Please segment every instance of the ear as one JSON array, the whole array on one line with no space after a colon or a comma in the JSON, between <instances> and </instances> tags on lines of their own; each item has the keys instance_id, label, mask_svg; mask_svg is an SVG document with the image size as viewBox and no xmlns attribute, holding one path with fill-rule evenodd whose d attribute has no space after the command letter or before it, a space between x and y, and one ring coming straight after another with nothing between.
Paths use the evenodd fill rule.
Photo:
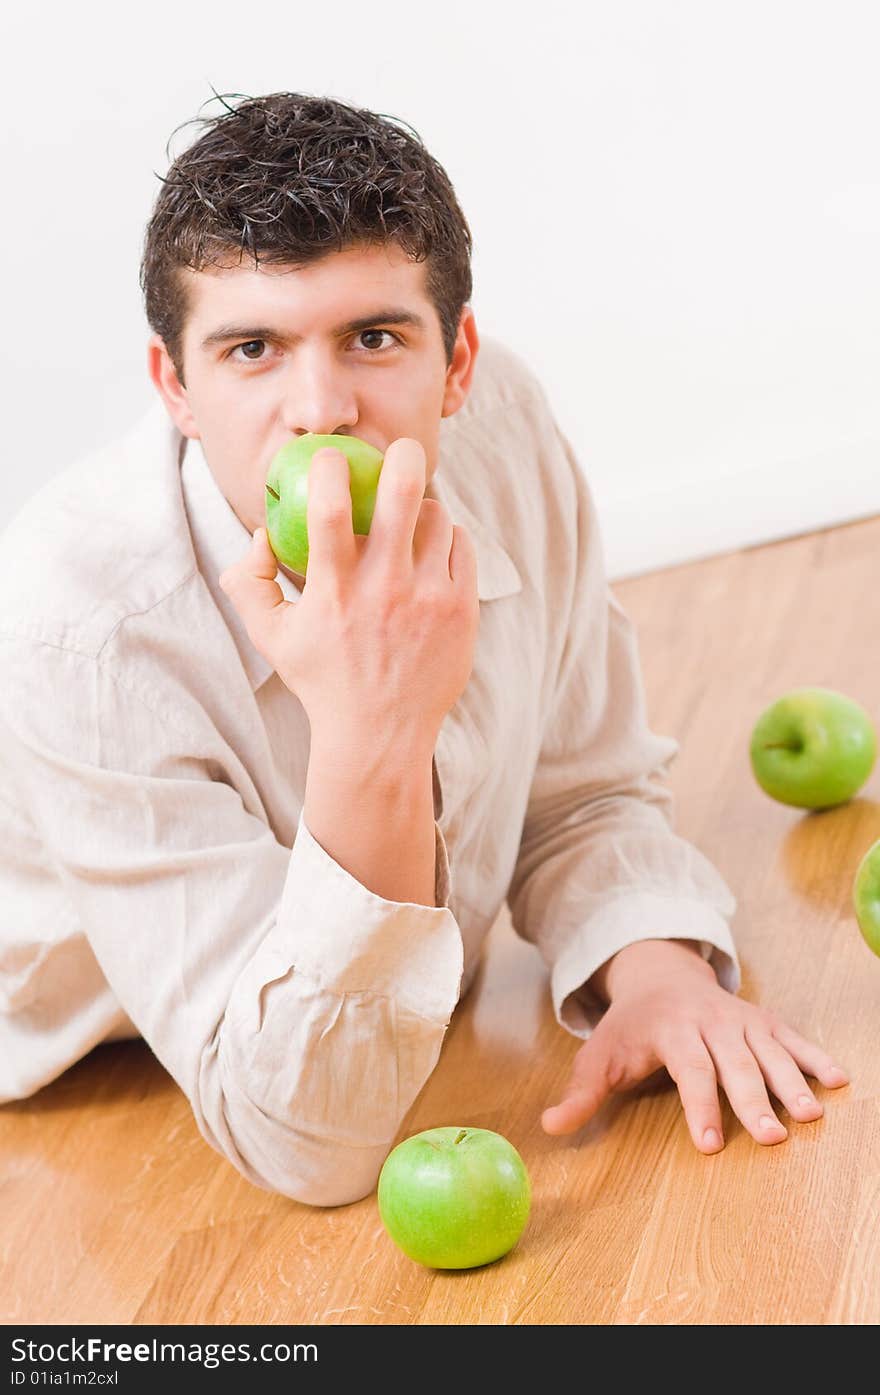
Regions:
<instances>
[{"instance_id":1,"label":"ear","mask_svg":"<svg viewBox=\"0 0 880 1395\"><path fill-rule=\"evenodd\" d=\"M183 435L191 439L200 439L200 433L189 406L186 389L181 385L175 368L163 340L154 333L147 343L147 363L149 376L156 387L172 419Z\"/></svg>"},{"instance_id":2,"label":"ear","mask_svg":"<svg viewBox=\"0 0 880 1395\"><path fill-rule=\"evenodd\" d=\"M452 415L459 410L468 397L480 344L474 314L470 305L465 305L462 311L451 363L448 368L446 385L441 416L445 418Z\"/></svg>"}]
</instances>

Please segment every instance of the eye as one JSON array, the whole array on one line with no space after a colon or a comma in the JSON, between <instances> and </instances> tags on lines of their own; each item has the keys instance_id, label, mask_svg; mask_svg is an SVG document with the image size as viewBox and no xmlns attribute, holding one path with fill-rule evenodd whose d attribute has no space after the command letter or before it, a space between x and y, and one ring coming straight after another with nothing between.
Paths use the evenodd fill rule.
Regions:
<instances>
[{"instance_id":1,"label":"eye","mask_svg":"<svg viewBox=\"0 0 880 1395\"><path fill-rule=\"evenodd\" d=\"M239 349L243 350L247 350L256 346L265 346L265 341L259 339L255 339L235 346L230 352L230 356L234 355ZM245 353L245 357L247 361L257 361L256 359Z\"/></svg>"},{"instance_id":2,"label":"eye","mask_svg":"<svg viewBox=\"0 0 880 1395\"><path fill-rule=\"evenodd\" d=\"M357 338L362 339L368 336L384 336L394 343L399 342L397 336L388 331L374 328L370 328L360 332ZM368 347L368 353L381 352L386 348L391 347L391 345L379 346Z\"/></svg>"}]
</instances>

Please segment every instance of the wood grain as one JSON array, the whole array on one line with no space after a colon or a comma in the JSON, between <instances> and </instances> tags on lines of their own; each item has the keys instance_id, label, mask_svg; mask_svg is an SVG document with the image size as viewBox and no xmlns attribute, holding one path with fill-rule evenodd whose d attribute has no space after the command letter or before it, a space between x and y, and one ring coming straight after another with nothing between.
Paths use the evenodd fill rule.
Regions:
<instances>
[{"instance_id":1,"label":"wood grain","mask_svg":"<svg viewBox=\"0 0 880 1395\"><path fill-rule=\"evenodd\" d=\"M813 1124L788 1123L788 1141L768 1149L754 1143L724 1103L725 1149L711 1158L695 1152L675 1092L664 1090L616 1098L576 1136L552 1139L541 1132L539 1115L563 1084L578 1044L552 1018L546 970L535 950L513 934L506 911L493 929L475 984L453 1019L438 1067L400 1129L399 1138L440 1122L498 1129L523 1153L533 1181L533 1213L518 1247L498 1263L472 1272L429 1271L404 1258L384 1233L373 1196L348 1207L317 1211L252 1187L202 1141L183 1096L142 1042L103 1045L36 1097L0 1108L0 1321L7 1323L873 1324L880 1320L880 965L859 936L851 905L852 878L864 849L880 836L880 768L855 800L833 811L807 815L772 802L755 785L748 763L748 732L764 705L800 683L834 687L861 701L880 721L880 607L875 607L879 518L621 581L613 589L638 628L651 725L681 742L671 773L676 828L712 858L739 898L734 928L744 968L744 996L774 1008L848 1067L853 1083L833 1093L816 1086L826 1114Z\"/></svg>"}]
</instances>

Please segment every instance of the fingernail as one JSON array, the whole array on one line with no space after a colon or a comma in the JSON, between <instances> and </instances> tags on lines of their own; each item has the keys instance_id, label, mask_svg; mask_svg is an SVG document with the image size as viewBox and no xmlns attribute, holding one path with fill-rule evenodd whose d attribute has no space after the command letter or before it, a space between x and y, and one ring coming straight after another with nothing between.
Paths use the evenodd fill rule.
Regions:
<instances>
[{"instance_id":1,"label":"fingernail","mask_svg":"<svg viewBox=\"0 0 880 1395\"><path fill-rule=\"evenodd\" d=\"M707 1128L703 1135L703 1143L708 1148L716 1150L722 1146L722 1141L719 1132L714 1128Z\"/></svg>"},{"instance_id":2,"label":"fingernail","mask_svg":"<svg viewBox=\"0 0 880 1395\"><path fill-rule=\"evenodd\" d=\"M769 1114L765 1114L759 1118L759 1126L762 1130L767 1131L787 1132L784 1127L779 1121Z\"/></svg>"},{"instance_id":3,"label":"fingernail","mask_svg":"<svg viewBox=\"0 0 880 1395\"><path fill-rule=\"evenodd\" d=\"M798 1097L798 1104L803 1108L819 1108L821 1111L821 1106L817 1100L812 1095L804 1093Z\"/></svg>"},{"instance_id":4,"label":"fingernail","mask_svg":"<svg viewBox=\"0 0 880 1395\"><path fill-rule=\"evenodd\" d=\"M849 1083L849 1078L845 1071L836 1066L829 1069L827 1073L827 1079L831 1082L835 1082L841 1084Z\"/></svg>"}]
</instances>

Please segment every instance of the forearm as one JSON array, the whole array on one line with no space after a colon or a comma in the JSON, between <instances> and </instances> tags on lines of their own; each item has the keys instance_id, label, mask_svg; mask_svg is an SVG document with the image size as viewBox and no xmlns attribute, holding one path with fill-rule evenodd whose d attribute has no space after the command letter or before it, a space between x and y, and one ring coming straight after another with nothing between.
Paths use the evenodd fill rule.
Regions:
<instances>
[{"instance_id":1,"label":"forearm","mask_svg":"<svg viewBox=\"0 0 880 1395\"><path fill-rule=\"evenodd\" d=\"M400 736L383 749L374 733L366 733L358 744L328 735L313 736L307 774L303 817L313 837L338 864L369 890L389 901L406 902L435 907L435 838L432 773L432 743Z\"/></svg>"},{"instance_id":2,"label":"forearm","mask_svg":"<svg viewBox=\"0 0 880 1395\"><path fill-rule=\"evenodd\" d=\"M671 968L674 972L679 963L687 969L695 968L694 958L714 980L714 970L702 958L699 941L680 939L645 939L627 945L603 964L590 979L590 987L606 1005L627 991L632 984L650 982Z\"/></svg>"}]
</instances>

